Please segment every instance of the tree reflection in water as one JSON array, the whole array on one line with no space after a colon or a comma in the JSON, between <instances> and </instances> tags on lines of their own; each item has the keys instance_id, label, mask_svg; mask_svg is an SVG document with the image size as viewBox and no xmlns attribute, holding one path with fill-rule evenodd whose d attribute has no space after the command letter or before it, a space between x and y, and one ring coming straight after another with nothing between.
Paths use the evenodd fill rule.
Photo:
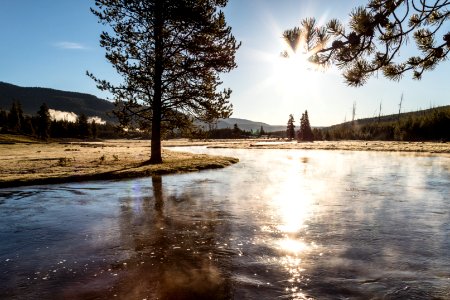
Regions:
<instances>
[{"instance_id":1,"label":"tree reflection in water","mask_svg":"<svg viewBox=\"0 0 450 300\"><path fill-rule=\"evenodd\" d=\"M230 273L230 252L225 257L216 251L217 245L216 236L224 237L228 225L223 218L217 218L218 213L207 209L199 211L195 221L178 213L175 219L172 214L173 210L180 211L193 201L188 193L165 196L162 177L156 176L152 178L153 195L141 199L130 197L123 200L122 211L120 217L121 232L124 240L130 238L134 248L134 253L122 264L127 266L126 271L119 281L113 292L120 298L133 299L155 298L162 299L231 299Z\"/></svg>"}]
</instances>

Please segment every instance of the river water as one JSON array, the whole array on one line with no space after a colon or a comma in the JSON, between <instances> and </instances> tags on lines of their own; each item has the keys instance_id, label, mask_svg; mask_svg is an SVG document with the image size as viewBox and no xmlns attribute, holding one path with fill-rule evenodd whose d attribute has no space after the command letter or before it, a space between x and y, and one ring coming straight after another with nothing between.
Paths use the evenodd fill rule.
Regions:
<instances>
[{"instance_id":1,"label":"river water","mask_svg":"<svg viewBox=\"0 0 450 300\"><path fill-rule=\"evenodd\" d=\"M393 153L336 151L207 149L203 147L178 148L178 150L240 157L240 163L224 169L151 178L0 189L0 299L450 299L450 158Z\"/></svg>"}]
</instances>

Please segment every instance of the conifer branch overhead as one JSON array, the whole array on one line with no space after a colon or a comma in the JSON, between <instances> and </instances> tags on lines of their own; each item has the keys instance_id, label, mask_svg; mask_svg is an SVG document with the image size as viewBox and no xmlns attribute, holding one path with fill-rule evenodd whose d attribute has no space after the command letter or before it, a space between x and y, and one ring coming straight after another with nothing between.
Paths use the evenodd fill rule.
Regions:
<instances>
[{"instance_id":1,"label":"conifer branch overhead","mask_svg":"<svg viewBox=\"0 0 450 300\"><path fill-rule=\"evenodd\" d=\"M301 26L285 31L283 36L295 53L298 41L303 40L308 49L316 49L310 58L311 62L323 67L327 67L332 64L341 69L346 83L351 86L363 86L371 76L380 72L386 77L393 80L400 80L404 73L411 72L414 79L421 79L423 72L432 70L440 63L446 59L450 50L450 33L448 24L450 0L369 0L366 6L356 8L351 12L349 24L345 26L338 19L331 20L323 26L316 26L314 19L307 19L301 22ZM401 50L410 40L414 41L416 48L416 54L405 58L401 56ZM287 57L289 53L282 54Z\"/></svg>"}]
</instances>

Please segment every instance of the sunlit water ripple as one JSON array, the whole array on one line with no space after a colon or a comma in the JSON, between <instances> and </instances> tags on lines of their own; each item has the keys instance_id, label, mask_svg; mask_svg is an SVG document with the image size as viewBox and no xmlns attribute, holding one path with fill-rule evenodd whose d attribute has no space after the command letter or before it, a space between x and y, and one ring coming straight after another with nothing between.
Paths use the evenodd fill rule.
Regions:
<instances>
[{"instance_id":1,"label":"sunlit water ripple","mask_svg":"<svg viewBox=\"0 0 450 300\"><path fill-rule=\"evenodd\" d=\"M151 178L29 187L0 190L0 299L198 299L450 299L450 158L393 153L286 150L241 150L188 147L175 150L235 156L241 158L239 163L226 169Z\"/></svg>"}]
</instances>

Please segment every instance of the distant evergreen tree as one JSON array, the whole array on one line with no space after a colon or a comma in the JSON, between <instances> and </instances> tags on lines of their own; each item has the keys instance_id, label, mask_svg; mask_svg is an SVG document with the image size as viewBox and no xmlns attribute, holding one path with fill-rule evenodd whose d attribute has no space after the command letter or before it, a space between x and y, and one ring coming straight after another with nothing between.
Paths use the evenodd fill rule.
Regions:
<instances>
[{"instance_id":1,"label":"distant evergreen tree","mask_svg":"<svg viewBox=\"0 0 450 300\"><path fill-rule=\"evenodd\" d=\"M259 132L259 136L265 135L266 134L263 128L263 127L262 125Z\"/></svg>"},{"instance_id":2,"label":"distant evergreen tree","mask_svg":"<svg viewBox=\"0 0 450 300\"><path fill-rule=\"evenodd\" d=\"M313 141L314 139L313 133L310 125L309 118L307 110L306 109L304 114L303 112L300 122L300 129L298 133L298 140L301 141Z\"/></svg>"},{"instance_id":3,"label":"distant evergreen tree","mask_svg":"<svg viewBox=\"0 0 450 300\"><path fill-rule=\"evenodd\" d=\"M25 118L24 115L20 101L17 100L16 103L17 110L20 122L20 127L19 131L22 131L22 127L25 122Z\"/></svg>"},{"instance_id":4,"label":"distant evergreen tree","mask_svg":"<svg viewBox=\"0 0 450 300\"><path fill-rule=\"evenodd\" d=\"M57 120L52 120L50 128L51 136L54 137L58 138L71 137L75 137L75 135L70 135L69 132L68 128L69 126L69 122L66 120L61 120L55 121Z\"/></svg>"},{"instance_id":5,"label":"distant evergreen tree","mask_svg":"<svg viewBox=\"0 0 450 300\"><path fill-rule=\"evenodd\" d=\"M21 126L22 127L21 129L22 133L29 135L35 135L35 130L33 122L33 119L29 116L25 116Z\"/></svg>"},{"instance_id":6,"label":"distant evergreen tree","mask_svg":"<svg viewBox=\"0 0 450 300\"><path fill-rule=\"evenodd\" d=\"M239 138L241 135L241 130L236 123L235 123L233 127L233 137L235 138Z\"/></svg>"},{"instance_id":7,"label":"distant evergreen tree","mask_svg":"<svg viewBox=\"0 0 450 300\"><path fill-rule=\"evenodd\" d=\"M4 110L0 109L0 127L2 131L6 129L8 125L8 119L7 112Z\"/></svg>"},{"instance_id":8,"label":"distant evergreen tree","mask_svg":"<svg viewBox=\"0 0 450 300\"><path fill-rule=\"evenodd\" d=\"M21 107L20 102L13 101L11 108L8 115L8 126L9 130L16 132L20 132L21 128L21 122L24 118L23 116L23 112Z\"/></svg>"},{"instance_id":9,"label":"distant evergreen tree","mask_svg":"<svg viewBox=\"0 0 450 300\"><path fill-rule=\"evenodd\" d=\"M95 120L92 120L91 123L91 135L93 139L96 139L97 137L97 123L96 125Z\"/></svg>"},{"instance_id":10,"label":"distant evergreen tree","mask_svg":"<svg viewBox=\"0 0 450 300\"><path fill-rule=\"evenodd\" d=\"M291 140L295 138L295 127L294 122L295 122L294 118L292 114L290 114L289 117L287 125L287 129L286 134L288 139Z\"/></svg>"},{"instance_id":11,"label":"distant evergreen tree","mask_svg":"<svg viewBox=\"0 0 450 300\"><path fill-rule=\"evenodd\" d=\"M78 133L79 137L84 138L85 138L89 136L89 127L88 120L85 114L81 113L79 117L78 115L77 123Z\"/></svg>"},{"instance_id":12,"label":"distant evergreen tree","mask_svg":"<svg viewBox=\"0 0 450 300\"><path fill-rule=\"evenodd\" d=\"M313 132L313 139L316 140L323 140L323 137L322 130L318 129L319 128L314 128L312 132Z\"/></svg>"},{"instance_id":13,"label":"distant evergreen tree","mask_svg":"<svg viewBox=\"0 0 450 300\"><path fill-rule=\"evenodd\" d=\"M50 128L51 120L48 106L44 102L40 107L39 111L37 112L38 116L38 120L37 125L38 123L37 129L38 137L43 140L47 140L49 136L49 132Z\"/></svg>"}]
</instances>

